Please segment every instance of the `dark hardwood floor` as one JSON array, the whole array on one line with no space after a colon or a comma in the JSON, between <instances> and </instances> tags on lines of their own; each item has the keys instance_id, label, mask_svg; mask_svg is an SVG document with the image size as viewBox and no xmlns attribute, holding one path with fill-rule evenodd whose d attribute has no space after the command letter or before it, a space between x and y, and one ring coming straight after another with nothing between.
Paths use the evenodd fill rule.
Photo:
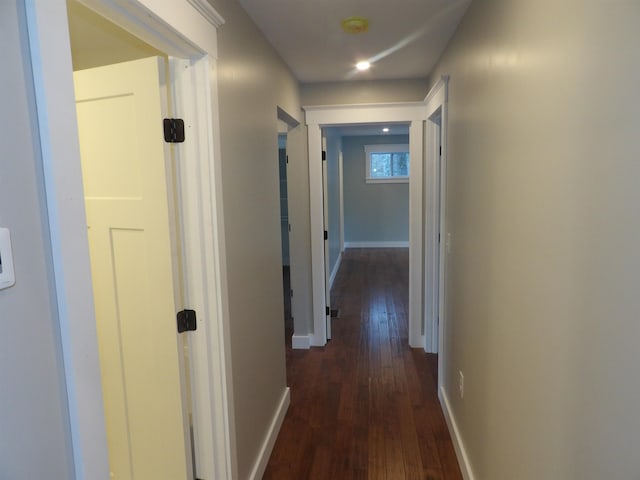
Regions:
<instances>
[{"instance_id":1,"label":"dark hardwood floor","mask_svg":"<svg viewBox=\"0 0 640 480\"><path fill-rule=\"evenodd\" d=\"M339 317L332 320L333 338L325 348L292 351L287 341L287 372L291 395L291 403L263 479L405 479L458 480L462 479L452 444L436 394L436 356L408 348L408 249L348 249L345 254L332 291L331 307L339 309Z\"/></svg>"}]
</instances>

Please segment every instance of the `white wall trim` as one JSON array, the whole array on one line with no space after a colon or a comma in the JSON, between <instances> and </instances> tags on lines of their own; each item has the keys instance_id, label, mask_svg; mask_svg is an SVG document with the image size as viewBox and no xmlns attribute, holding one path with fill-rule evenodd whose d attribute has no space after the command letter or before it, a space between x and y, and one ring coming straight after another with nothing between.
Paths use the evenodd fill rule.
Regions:
<instances>
[{"instance_id":1,"label":"white wall trim","mask_svg":"<svg viewBox=\"0 0 640 480\"><path fill-rule=\"evenodd\" d=\"M292 337L292 349L309 349L311 345L311 340L310 335L298 335L294 334Z\"/></svg>"},{"instance_id":2,"label":"white wall trim","mask_svg":"<svg viewBox=\"0 0 640 480\"><path fill-rule=\"evenodd\" d=\"M425 219L423 227L424 251L424 292L423 331L425 340L423 346L426 352L435 353L440 352L438 382L442 384L447 359L441 343L446 322L446 316L444 310L444 284L446 231L445 222L446 201L447 123L448 113L447 109L448 77L443 75L430 91L425 100L427 120L424 127L425 132L424 183L425 187L424 204L424 213Z\"/></svg>"},{"instance_id":3,"label":"white wall trim","mask_svg":"<svg viewBox=\"0 0 640 480\"><path fill-rule=\"evenodd\" d=\"M345 249L352 248L410 248L410 241L376 241L354 242L349 241L345 243Z\"/></svg>"},{"instance_id":4,"label":"white wall trim","mask_svg":"<svg viewBox=\"0 0 640 480\"><path fill-rule=\"evenodd\" d=\"M118 25L123 26L128 31L157 49L169 55L184 58L190 58L201 55L205 52L217 59L217 35L212 35L211 30L215 31L215 18L225 22L222 18L211 6L206 10L199 7L193 3L206 3L199 0L176 0L170 1L158 0L79 0L79 2ZM203 12L207 13L206 17Z\"/></svg>"},{"instance_id":5,"label":"white wall trim","mask_svg":"<svg viewBox=\"0 0 640 480\"><path fill-rule=\"evenodd\" d=\"M464 479L467 480L475 480L475 478L460 432L458 428L457 423L449 402L445 389L442 386L439 390L439 398L444 415L454 446L459 466Z\"/></svg>"},{"instance_id":6,"label":"white wall trim","mask_svg":"<svg viewBox=\"0 0 640 480\"><path fill-rule=\"evenodd\" d=\"M28 34L34 80L48 217L50 228L55 290L60 326L75 476L78 480L107 477L109 470L97 344L80 162L66 5L65 0L24 0L27 13ZM81 0L84 4L171 56L191 59L194 74L192 78L176 81L176 90L193 89L184 99L195 98L195 116L190 119L198 133L193 146L199 154L194 157L197 169L179 172L199 188L193 190L194 198L182 195L180 205L200 228L189 232L203 247L200 252L205 264L200 272L192 272L189 299L206 298L202 317L206 322L198 356L206 361L204 378L209 382L199 388L209 390L209 399L200 403L198 424L205 433L202 438L209 439L206 468L205 478L233 478L237 476L228 336L228 316L221 193L217 84L215 79L216 29L185 0ZM202 175L197 178L187 178L196 170Z\"/></svg>"},{"instance_id":7,"label":"white wall trim","mask_svg":"<svg viewBox=\"0 0 640 480\"><path fill-rule=\"evenodd\" d=\"M264 473L281 427L290 404L290 388L286 387L272 421L268 430L267 435L263 443L249 478L251 480L260 480Z\"/></svg>"},{"instance_id":8,"label":"white wall trim","mask_svg":"<svg viewBox=\"0 0 640 480\"><path fill-rule=\"evenodd\" d=\"M411 158L423 159L423 122L427 120L424 102L407 102L402 103L319 106L311 106L303 107L308 131L310 219L312 273L313 323L312 346L325 346L327 339L327 330L325 312L325 274L323 229L323 195L321 150L321 127L355 124L394 122L411 122L410 137L410 152ZM423 347L424 341L422 334L422 298L423 294L422 263L422 207L422 162L412 162L410 177L410 271L409 314L410 321L409 344L413 347Z\"/></svg>"},{"instance_id":9,"label":"white wall trim","mask_svg":"<svg viewBox=\"0 0 640 480\"><path fill-rule=\"evenodd\" d=\"M205 0L187 0L196 10L216 28L221 27L225 22L222 16L214 9L210 3Z\"/></svg>"},{"instance_id":10,"label":"white wall trim","mask_svg":"<svg viewBox=\"0 0 640 480\"><path fill-rule=\"evenodd\" d=\"M333 285L341 264L343 253L344 252L340 251L338 257L338 258L332 270L329 283L330 289L334 286Z\"/></svg>"},{"instance_id":11,"label":"white wall trim","mask_svg":"<svg viewBox=\"0 0 640 480\"><path fill-rule=\"evenodd\" d=\"M339 164L339 183L340 217L340 253L344 252L345 246L344 221L344 164L343 145L342 136L340 139Z\"/></svg>"}]
</instances>

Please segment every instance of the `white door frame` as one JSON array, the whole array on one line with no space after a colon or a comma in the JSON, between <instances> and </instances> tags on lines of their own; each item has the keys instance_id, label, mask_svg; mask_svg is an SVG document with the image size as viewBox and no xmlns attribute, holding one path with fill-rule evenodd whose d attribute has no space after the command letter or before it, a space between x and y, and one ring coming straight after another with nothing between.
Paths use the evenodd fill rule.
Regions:
<instances>
[{"instance_id":1,"label":"white door frame","mask_svg":"<svg viewBox=\"0 0 640 480\"><path fill-rule=\"evenodd\" d=\"M424 241L425 256L424 270L425 274L424 291L425 307L424 312L425 352L439 353L438 372L438 384L441 385L446 359L444 355L444 330L446 319L444 308L445 293L444 282L446 251L446 192L447 126L448 76L443 76L430 91L425 100L427 120L425 124L425 146L426 144L424 177L425 193L424 200L425 204ZM441 155L439 151L440 145L442 149Z\"/></svg>"},{"instance_id":2,"label":"white door frame","mask_svg":"<svg viewBox=\"0 0 640 480\"><path fill-rule=\"evenodd\" d=\"M231 386L225 251L223 228L219 128L216 71L217 45L216 30L224 21L205 0L79 0L84 4L176 60L172 60L172 86L177 114L185 118L188 135L194 139L175 149L179 158L178 193L184 248L186 302L199 313L198 329L189 339L192 362L193 406L198 476L205 478L235 478L237 472ZM24 0L31 60L50 234L53 275L63 353L75 476L77 480L107 478L109 470L87 236L66 5L65 0Z\"/></svg>"},{"instance_id":3,"label":"white door frame","mask_svg":"<svg viewBox=\"0 0 640 480\"><path fill-rule=\"evenodd\" d=\"M400 103L348 105L336 106L303 106L308 130L309 175L310 193L310 225L312 270L313 332L310 336L311 346L324 346L327 341L325 314L326 304L325 291L322 159L321 128L326 127L357 124L396 122L410 123L410 157L420 161L412 161L410 175L410 239L409 344L413 347L425 347L422 318L423 280L422 252L423 238L422 216L423 204L422 172L423 166L423 124L427 119L424 101Z\"/></svg>"}]
</instances>

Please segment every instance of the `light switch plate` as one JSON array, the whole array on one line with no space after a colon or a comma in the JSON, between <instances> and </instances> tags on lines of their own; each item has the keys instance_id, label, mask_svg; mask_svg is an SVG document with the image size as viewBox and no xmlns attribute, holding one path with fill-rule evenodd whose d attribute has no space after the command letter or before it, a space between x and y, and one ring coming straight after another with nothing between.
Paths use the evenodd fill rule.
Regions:
<instances>
[{"instance_id":1,"label":"light switch plate","mask_svg":"<svg viewBox=\"0 0 640 480\"><path fill-rule=\"evenodd\" d=\"M15 278L13 260L9 228L0 228L0 290L13 286L15 283Z\"/></svg>"}]
</instances>

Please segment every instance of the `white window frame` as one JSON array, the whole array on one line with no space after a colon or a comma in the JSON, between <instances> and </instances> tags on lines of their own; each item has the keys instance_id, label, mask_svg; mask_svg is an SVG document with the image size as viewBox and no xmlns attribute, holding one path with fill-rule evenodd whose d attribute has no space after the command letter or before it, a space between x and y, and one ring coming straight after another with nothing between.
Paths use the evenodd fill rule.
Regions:
<instances>
[{"instance_id":1,"label":"white window frame","mask_svg":"<svg viewBox=\"0 0 640 480\"><path fill-rule=\"evenodd\" d=\"M409 183L410 176L379 177L371 177L371 153L405 153L409 154L409 144L378 144L376 145L364 145L366 164L366 175L365 179L366 183L376 184L377 183ZM411 159L410 157L409 166L409 173L411 169Z\"/></svg>"}]
</instances>

